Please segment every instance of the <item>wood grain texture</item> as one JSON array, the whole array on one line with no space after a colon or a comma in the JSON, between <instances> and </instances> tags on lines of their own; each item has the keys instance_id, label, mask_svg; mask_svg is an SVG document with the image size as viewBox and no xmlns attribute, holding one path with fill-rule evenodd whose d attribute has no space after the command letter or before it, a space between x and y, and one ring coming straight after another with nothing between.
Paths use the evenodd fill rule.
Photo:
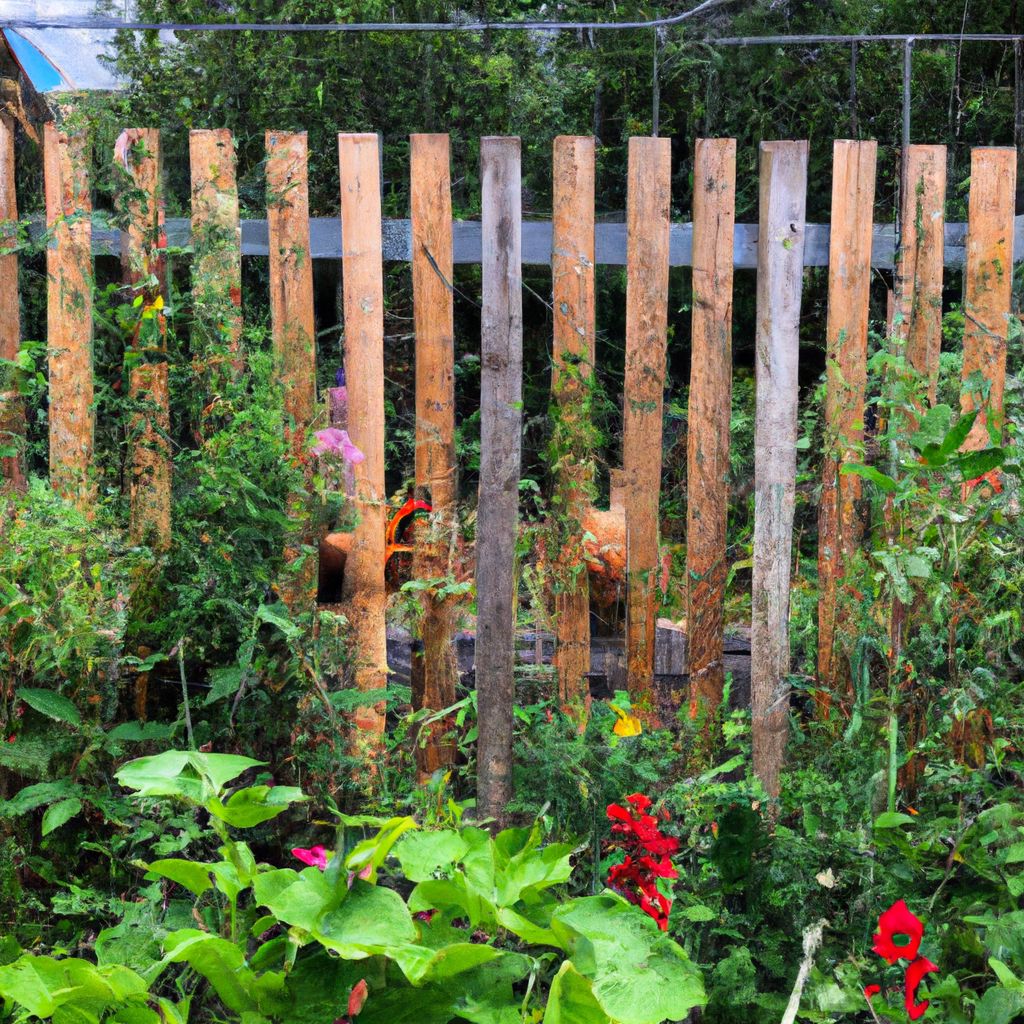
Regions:
<instances>
[{"instance_id":1,"label":"wood grain texture","mask_svg":"<svg viewBox=\"0 0 1024 1024\"><path fill-rule=\"evenodd\" d=\"M44 171L47 226L50 236L47 246L47 316L49 383L49 460L51 484L58 493L87 507L95 490L90 479L94 445L92 315L91 203L89 181L90 147L84 130L68 131L49 121L44 126Z\"/></svg>"},{"instance_id":2,"label":"wood grain texture","mask_svg":"<svg viewBox=\"0 0 1024 1024\"><path fill-rule=\"evenodd\" d=\"M115 172L123 183L123 199L128 225L122 233L122 275L134 299L142 298L141 315L132 337L133 362L129 377L129 389L134 407L130 435L130 535L135 543L147 543L156 551L166 551L171 545L171 485L172 463L169 441L170 424L165 305L167 286L166 244L160 136L158 129L125 129L114 147Z\"/></svg>"},{"instance_id":3,"label":"wood grain texture","mask_svg":"<svg viewBox=\"0 0 1024 1024\"><path fill-rule=\"evenodd\" d=\"M26 485L24 457L25 414L13 367L0 365L0 448L14 448L13 454L0 457L0 480L21 491ZM18 237L18 212L16 194L14 122L7 116L0 114L0 250L15 247ZM0 359L12 362L16 359L21 343L20 310L18 280L18 255L14 252L0 256Z\"/></svg>"},{"instance_id":4,"label":"wood grain texture","mask_svg":"<svg viewBox=\"0 0 1024 1024\"><path fill-rule=\"evenodd\" d=\"M241 302L241 235L236 177L236 159L233 138L227 129L191 130L189 136L191 176L191 224L193 249L192 284L193 315L192 356L203 367L208 391L215 397L225 376L241 372L240 340L242 329Z\"/></svg>"},{"instance_id":5,"label":"wood grain texture","mask_svg":"<svg viewBox=\"0 0 1024 1024\"><path fill-rule=\"evenodd\" d=\"M721 702L724 684L723 645L723 613L727 570L726 547L732 364L731 346L733 265L733 229L735 221L735 139L697 139L694 166L694 246L691 369L688 415L687 528L686 556L688 643L691 708L712 716Z\"/></svg>"},{"instance_id":6,"label":"wood grain texture","mask_svg":"<svg viewBox=\"0 0 1024 1024\"><path fill-rule=\"evenodd\" d=\"M355 467L355 506L360 518L354 532L352 550L345 569L345 611L351 630L355 686L361 691L376 691L379 696L353 714L353 745L356 755L365 758L371 777L375 771L369 759L376 755L384 729L384 702L379 695L387 683L384 568L386 509L384 446L384 325L379 142L377 134L338 134L343 245L344 350L348 400L349 436L366 458Z\"/></svg>"},{"instance_id":7,"label":"wood grain texture","mask_svg":"<svg viewBox=\"0 0 1024 1024\"><path fill-rule=\"evenodd\" d=\"M663 397L666 369L669 219L671 187L671 143L667 138L634 137L629 140L627 212L628 249L623 447L623 472L627 549L627 596L626 631L628 692L637 711L651 720L654 712L653 683L661 461Z\"/></svg>"},{"instance_id":8,"label":"wood grain texture","mask_svg":"<svg viewBox=\"0 0 1024 1024\"><path fill-rule=\"evenodd\" d=\"M457 466L455 448L454 331L450 158L449 137L444 134L415 134L410 137L411 169L412 278L416 343L416 394L415 497L432 505L429 526L417 528L412 573L417 580L443 580L452 576L458 535L457 500ZM455 703L458 676L453 645L458 601L432 587L421 592L423 650L413 692L413 710L440 710ZM454 762L455 745L441 740L451 723L437 722L416 749L417 764L424 776Z\"/></svg>"},{"instance_id":9,"label":"wood grain texture","mask_svg":"<svg viewBox=\"0 0 1024 1024\"><path fill-rule=\"evenodd\" d=\"M946 169L946 147L917 145L908 147L904 162L905 181L901 197L901 237L894 284L894 333L904 343L904 353L909 365L927 381L928 405L935 403L942 333L942 294L944 259Z\"/></svg>"},{"instance_id":10,"label":"wood grain texture","mask_svg":"<svg viewBox=\"0 0 1024 1024\"><path fill-rule=\"evenodd\" d=\"M827 716L833 691L849 686L848 659L837 643L838 584L860 535L854 504L860 495L859 476L839 472L844 464L860 460L865 403L868 312L871 277L871 242L877 149L876 142L835 141L834 152L826 350L825 449L819 517L819 622L818 649L819 713Z\"/></svg>"},{"instance_id":11,"label":"wood grain texture","mask_svg":"<svg viewBox=\"0 0 1024 1024\"><path fill-rule=\"evenodd\" d=\"M1003 399L1005 387L1008 322L1012 286L1014 210L1017 159L1015 150L1010 148L977 148L972 151L964 304L966 317L963 346L963 380L966 385L972 374L979 373L985 383L980 392L968 386L961 398L962 411L966 413L976 409L980 412L963 446L964 450L980 450L990 445L989 426L1001 437L1003 426Z\"/></svg>"},{"instance_id":12,"label":"wood grain texture","mask_svg":"<svg viewBox=\"0 0 1024 1024\"><path fill-rule=\"evenodd\" d=\"M301 430L311 424L316 408L316 357L312 262L310 255L307 156L306 132L290 133L267 131L265 136L271 321L274 348L281 367L286 415L291 421L294 429Z\"/></svg>"},{"instance_id":13,"label":"wood grain texture","mask_svg":"<svg viewBox=\"0 0 1024 1024\"><path fill-rule=\"evenodd\" d=\"M477 606L476 673L479 733L478 752L478 814L504 823L512 789L512 749L515 637L515 551L517 536L522 420L521 159L519 138L487 137L481 140L482 231L481 414L481 447L476 550Z\"/></svg>"},{"instance_id":14,"label":"wood grain texture","mask_svg":"<svg viewBox=\"0 0 1024 1024\"><path fill-rule=\"evenodd\" d=\"M753 768L769 796L777 797L789 726L789 673L791 669L789 627L792 536L795 504L799 382L799 335L802 289L809 143L802 141L773 141L760 144L759 239L755 352L756 392L754 455L755 465L755 503L752 595L751 682Z\"/></svg>"},{"instance_id":15,"label":"wood grain texture","mask_svg":"<svg viewBox=\"0 0 1024 1024\"><path fill-rule=\"evenodd\" d=\"M552 394L556 419L555 437L559 457L554 508L560 542L552 570L558 586L555 596L556 649L554 662L558 675L558 695L561 708L583 725L589 700L590 642L590 597L581 523L588 507L593 475L593 453L590 449L589 393L594 381L595 343L594 207L595 193L595 145L593 137L559 137L553 141L553 232L551 261L553 292L553 367Z\"/></svg>"}]
</instances>

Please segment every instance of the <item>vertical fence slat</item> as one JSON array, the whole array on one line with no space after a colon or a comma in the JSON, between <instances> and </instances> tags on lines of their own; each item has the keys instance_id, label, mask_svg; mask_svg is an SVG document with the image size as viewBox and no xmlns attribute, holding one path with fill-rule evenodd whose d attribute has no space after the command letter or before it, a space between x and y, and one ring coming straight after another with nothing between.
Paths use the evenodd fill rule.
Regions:
<instances>
[{"instance_id":1,"label":"vertical fence slat","mask_svg":"<svg viewBox=\"0 0 1024 1024\"><path fill-rule=\"evenodd\" d=\"M789 686L787 681L790 668L789 620L792 535L795 502L799 380L799 327L802 293L808 158L807 141L773 141L760 144L760 177L755 361L756 383L755 437L755 508L753 557L751 666L752 746L754 769L769 796L777 797L789 723Z\"/></svg>"},{"instance_id":2,"label":"vertical fence slat","mask_svg":"<svg viewBox=\"0 0 1024 1024\"><path fill-rule=\"evenodd\" d=\"M564 528L572 534L560 547L553 567L559 588L555 596L556 628L555 664L558 674L559 701L562 709L581 717L585 712L590 664L589 585L581 525L588 501L592 453L586 448L589 434L587 392L593 379L595 353L594 242L595 146L593 137L557 137L553 143L553 226L552 259L553 308L553 397L557 419L556 438L559 460L555 514L563 520Z\"/></svg>"},{"instance_id":3,"label":"vertical fence slat","mask_svg":"<svg viewBox=\"0 0 1024 1024\"><path fill-rule=\"evenodd\" d=\"M830 705L830 692L849 676L842 666L842 654L836 649L838 581L859 538L854 504L860 494L859 476L839 472L843 464L860 459L865 404L868 313L871 277L871 256L877 143L836 140L834 146L827 327L825 423L826 446L819 513L819 604L818 677L822 688L818 700L820 714L827 715Z\"/></svg>"},{"instance_id":4,"label":"vertical fence slat","mask_svg":"<svg viewBox=\"0 0 1024 1024\"><path fill-rule=\"evenodd\" d=\"M23 448L25 427L24 414L13 369L10 365L0 368L0 448L14 448L14 454L0 457L0 478L18 489L25 487ZM17 244L17 209L15 177L14 123L8 116L0 114L0 250ZM18 278L18 256L13 252L0 258L0 359L13 362L17 357L21 341Z\"/></svg>"},{"instance_id":5,"label":"vertical fence slat","mask_svg":"<svg viewBox=\"0 0 1024 1024\"><path fill-rule=\"evenodd\" d=\"M226 129L196 130L190 131L191 199L191 222L194 253L192 272L192 294L194 310L193 341L193 358L204 364L208 385L217 391L217 383L230 373L238 373L241 368L239 350L242 328L241 305L241 230L239 218L235 149L231 133ZM230 366L224 367L215 362L217 349L226 352Z\"/></svg>"},{"instance_id":6,"label":"vertical fence slat","mask_svg":"<svg viewBox=\"0 0 1024 1024\"><path fill-rule=\"evenodd\" d=\"M637 710L645 716L653 716L653 678L656 623L656 571L658 560L658 513L660 492L663 400L666 366L671 170L671 144L668 138L633 137L629 139L627 213L627 290L623 441L624 499L627 551L627 593L626 634L628 691Z\"/></svg>"},{"instance_id":7,"label":"vertical fence slat","mask_svg":"<svg viewBox=\"0 0 1024 1024\"><path fill-rule=\"evenodd\" d=\"M410 199L416 371L415 391L416 413L415 497L432 505L429 528L417 530L414 554L414 576L420 580L446 579L453 570L451 551L457 528L457 469L455 445L453 250L449 136L442 134L413 134L411 138ZM456 698L457 670L453 648L456 602L451 596L442 596L432 587L422 593L422 660L414 674L413 709L439 710L452 705ZM454 760L454 746L440 741L448 723L438 722L432 728L424 743L417 743L417 762L421 773L429 774Z\"/></svg>"},{"instance_id":8,"label":"vertical fence slat","mask_svg":"<svg viewBox=\"0 0 1024 1024\"><path fill-rule=\"evenodd\" d=\"M90 148L84 131L69 132L48 121L44 126L44 168L47 229L51 233L47 246L48 301L47 310L49 385L50 482L59 493L87 505L94 489L89 479L94 443L92 328L92 303L91 204L89 181Z\"/></svg>"},{"instance_id":9,"label":"vertical fence slat","mask_svg":"<svg viewBox=\"0 0 1024 1024\"><path fill-rule=\"evenodd\" d=\"M384 450L384 324L379 141L376 133L338 135L340 173L346 380L348 392L349 435L366 458L355 467L355 505L360 517L345 568L346 613L351 627L355 686L362 691L377 691L378 697L355 712L353 746L357 755L369 756L380 740L384 727L384 700L379 696L387 681L384 566L386 506Z\"/></svg>"},{"instance_id":10,"label":"vertical fence slat","mask_svg":"<svg viewBox=\"0 0 1024 1024\"><path fill-rule=\"evenodd\" d=\"M135 543L148 543L156 550L167 550L171 542L171 455L167 439L170 428L166 325L163 307L166 289L166 244L159 131L152 129L127 129L121 134L114 148L114 160L126 174L126 227L122 232L122 263L125 284L142 300L140 320L133 335L133 363L129 375L129 390L135 410L132 415L129 489L130 505L130 534Z\"/></svg>"},{"instance_id":11,"label":"vertical fence slat","mask_svg":"<svg viewBox=\"0 0 1024 1024\"><path fill-rule=\"evenodd\" d=\"M731 346L736 142L732 139L697 139L694 166L692 354L688 419L687 522L687 625L691 707L713 715L721 701L724 684L723 641L724 588L727 575L726 542L732 366Z\"/></svg>"},{"instance_id":12,"label":"vertical fence slat","mask_svg":"<svg viewBox=\"0 0 1024 1024\"><path fill-rule=\"evenodd\" d=\"M281 366L285 395L285 412L300 432L312 421L316 403L316 357L312 267L310 243L306 132L288 133L267 131L265 136L271 318L274 349Z\"/></svg>"},{"instance_id":13,"label":"vertical fence slat","mask_svg":"<svg viewBox=\"0 0 1024 1024\"><path fill-rule=\"evenodd\" d=\"M511 137L487 137L481 140L482 234L481 411L481 448L476 550L477 602L476 674L479 729L478 754L478 805L481 816L504 820L511 789L511 778L515 637L515 566L522 423L522 353L521 172L520 139Z\"/></svg>"},{"instance_id":14,"label":"vertical fence slat","mask_svg":"<svg viewBox=\"0 0 1024 1024\"><path fill-rule=\"evenodd\" d=\"M962 396L962 412L981 410L963 446L965 450L978 450L989 446L989 424L1001 434L1003 423L1003 397L1005 388L1008 323L1013 273L1014 208L1016 184L1016 150L1011 148L977 148L972 151L967 250L965 274L965 303L966 323L964 332L963 381L977 371L988 385L987 400L974 391Z\"/></svg>"},{"instance_id":15,"label":"vertical fence slat","mask_svg":"<svg viewBox=\"0 0 1024 1024\"><path fill-rule=\"evenodd\" d=\"M928 402L934 404L938 379L942 329L942 301L946 175L946 147L916 145L908 147L904 160L905 176L901 199L901 240L895 276L895 333L904 341L906 361L928 382Z\"/></svg>"}]
</instances>

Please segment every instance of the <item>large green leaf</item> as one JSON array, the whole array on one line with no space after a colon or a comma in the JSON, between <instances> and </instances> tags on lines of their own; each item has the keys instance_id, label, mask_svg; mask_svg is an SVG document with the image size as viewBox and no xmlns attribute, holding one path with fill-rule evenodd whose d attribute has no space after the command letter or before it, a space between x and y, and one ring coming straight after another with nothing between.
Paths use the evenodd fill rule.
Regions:
<instances>
[{"instance_id":1,"label":"large green leaf","mask_svg":"<svg viewBox=\"0 0 1024 1024\"><path fill-rule=\"evenodd\" d=\"M552 929L563 937L576 970L592 982L594 995L606 1013L621 1024L660 1024L665 1020L681 1020L695 1007L707 1003L700 972L677 943L660 932L652 919L616 896L594 896L571 901L557 909L552 918Z\"/></svg>"},{"instance_id":2,"label":"large green leaf","mask_svg":"<svg viewBox=\"0 0 1024 1024\"><path fill-rule=\"evenodd\" d=\"M81 716L76 706L67 698L50 690L23 687L16 690L16 696L35 710L55 720L79 727L82 723Z\"/></svg>"},{"instance_id":3,"label":"large green leaf","mask_svg":"<svg viewBox=\"0 0 1024 1024\"><path fill-rule=\"evenodd\" d=\"M271 787L260 785L237 790L225 803L215 798L209 800L206 805L210 812L228 824L238 828L248 828L262 823L275 817L287 809L290 804L303 801L307 799L300 789L293 787Z\"/></svg>"},{"instance_id":4,"label":"large green leaf","mask_svg":"<svg viewBox=\"0 0 1024 1024\"><path fill-rule=\"evenodd\" d=\"M270 871L257 875L253 882L253 892L256 903L270 910L279 921L309 932L314 932L321 915L337 906L346 893L331 886L322 873L316 867L308 867L299 872L289 868Z\"/></svg>"},{"instance_id":5,"label":"large green leaf","mask_svg":"<svg viewBox=\"0 0 1024 1024\"><path fill-rule=\"evenodd\" d=\"M213 887L210 878L211 865L175 858L171 858L154 861L147 866L149 872L168 879L184 887L198 897Z\"/></svg>"},{"instance_id":6,"label":"large green leaf","mask_svg":"<svg viewBox=\"0 0 1024 1024\"><path fill-rule=\"evenodd\" d=\"M344 900L335 908L327 911L318 923L313 934L323 945L347 958L353 959L386 952L391 947L414 943L418 933L408 908L399 894L392 890L356 879Z\"/></svg>"},{"instance_id":7,"label":"large green leaf","mask_svg":"<svg viewBox=\"0 0 1024 1024\"><path fill-rule=\"evenodd\" d=\"M542 1024L613 1024L594 994L592 984L577 971L571 962L566 960L551 983Z\"/></svg>"},{"instance_id":8,"label":"large green leaf","mask_svg":"<svg viewBox=\"0 0 1024 1024\"><path fill-rule=\"evenodd\" d=\"M347 868L354 873L359 874L371 882L376 882L379 869L401 836L419 827L412 817L397 817L389 820L383 824L375 835L359 843L348 855L345 862Z\"/></svg>"},{"instance_id":9,"label":"large green leaf","mask_svg":"<svg viewBox=\"0 0 1024 1024\"><path fill-rule=\"evenodd\" d=\"M39 807L64 799L81 795L81 786L66 779L62 779L54 782L41 782L22 788L9 800L0 802L0 816L13 818L21 816Z\"/></svg>"},{"instance_id":10,"label":"large green leaf","mask_svg":"<svg viewBox=\"0 0 1024 1024\"><path fill-rule=\"evenodd\" d=\"M413 882L420 882L433 878L436 872L443 869L451 869L468 851L468 844L457 831L453 830L437 831L420 831L406 835L398 845L395 852L405 878Z\"/></svg>"},{"instance_id":11,"label":"large green leaf","mask_svg":"<svg viewBox=\"0 0 1024 1024\"><path fill-rule=\"evenodd\" d=\"M75 797L69 797L49 806L43 817L41 831L44 837L77 815L82 810L82 801Z\"/></svg>"},{"instance_id":12,"label":"large green leaf","mask_svg":"<svg viewBox=\"0 0 1024 1024\"><path fill-rule=\"evenodd\" d=\"M133 760L122 767L115 776L122 785L135 790L142 796L178 796L199 804L220 793L226 784L247 770L265 763L237 755L209 754L193 751L167 751L160 754Z\"/></svg>"},{"instance_id":13,"label":"large green leaf","mask_svg":"<svg viewBox=\"0 0 1024 1024\"><path fill-rule=\"evenodd\" d=\"M418 986L428 982L445 982L467 971L505 956L520 956L487 944L465 942L446 945L438 949L413 945L394 947L388 951L388 956L395 961L412 984ZM527 959L524 973L529 970L529 960Z\"/></svg>"}]
</instances>

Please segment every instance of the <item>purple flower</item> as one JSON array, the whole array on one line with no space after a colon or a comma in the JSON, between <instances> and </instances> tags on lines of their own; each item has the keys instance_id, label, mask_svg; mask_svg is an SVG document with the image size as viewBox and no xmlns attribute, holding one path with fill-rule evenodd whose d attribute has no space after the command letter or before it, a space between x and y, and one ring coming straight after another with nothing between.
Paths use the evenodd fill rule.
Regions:
<instances>
[{"instance_id":1,"label":"purple flower","mask_svg":"<svg viewBox=\"0 0 1024 1024\"><path fill-rule=\"evenodd\" d=\"M312 449L314 454L321 455L329 451L340 455L348 462L354 465L363 462L366 456L351 440L347 431L336 428L328 428L315 433L317 442Z\"/></svg>"}]
</instances>

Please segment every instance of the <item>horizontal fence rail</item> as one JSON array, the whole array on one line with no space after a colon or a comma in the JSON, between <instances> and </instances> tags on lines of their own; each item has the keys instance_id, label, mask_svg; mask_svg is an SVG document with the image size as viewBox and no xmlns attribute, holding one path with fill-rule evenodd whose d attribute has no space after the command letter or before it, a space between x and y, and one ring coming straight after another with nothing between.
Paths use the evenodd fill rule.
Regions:
<instances>
[{"instance_id":1,"label":"horizontal fence rail","mask_svg":"<svg viewBox=\"0 0 1024 1024\"><path fill-rule=\"evenodd\" d=\"M621 266L627 265L627 232L625 223L598 223L595 228L595 260L598 265ZM553 233L551 221L524 221L522 225L522 261L524 265L550 265ZM341 227L339 218L310 218L310 254L313 259L340 259L342 255ZM482 232L479 221L453 221L453 263L460 265L481 264ZM388 262L410 262L412 257L411 221L397 218L382 221L383 259ZM873 228L871 267L888 270L896 268L897 232L892 224L875 224ZM736 269L757 269L758 225L737 223L734 229L733 264ZM807 267L828 267L831 230L829 224L807 224L803 265ZM692 267L693 225L689 222L671 224L669 239L669 266ZM268 221L262 219L242 220L242 256L267 257L269 253ZM966 256L967 223L955 222L945 224L944 267L963 268ZM93 255L119 256L121 234L102 213L93 216ZM191 245L191 221L186 218L169 218L166 223L168 246L183 248ZM1024 214L1014 217L1014 260L1024 260ZM40 238L44 231L42 223L33 220L29 237Z\"/></svg>"}]
</instances>

